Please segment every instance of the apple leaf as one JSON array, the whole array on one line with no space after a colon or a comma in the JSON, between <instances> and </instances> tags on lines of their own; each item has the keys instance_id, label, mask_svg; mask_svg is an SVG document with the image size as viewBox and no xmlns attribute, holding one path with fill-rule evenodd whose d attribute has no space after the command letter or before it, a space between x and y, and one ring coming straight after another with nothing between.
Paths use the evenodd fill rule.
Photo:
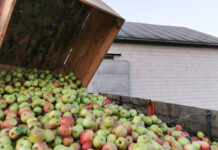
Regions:
<instances>
[{"instance_id":1,"label":"apple leaf","mask_svg":"<svg viewBox=\"0 0 218 150\"><path fill-rule=\"evenodd\" d=\"M28 131L29 128L24 126L18 126L15 131L16 131L16 134L26 133L24 132Z\"/></svg>"}]
</instances>

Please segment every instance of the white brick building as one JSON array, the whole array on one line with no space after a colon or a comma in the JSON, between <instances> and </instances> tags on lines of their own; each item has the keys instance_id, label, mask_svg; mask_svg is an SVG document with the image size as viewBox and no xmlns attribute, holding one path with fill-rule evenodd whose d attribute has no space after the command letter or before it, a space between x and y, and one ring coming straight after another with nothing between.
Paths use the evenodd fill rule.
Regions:
<instances>
[{"instance_id":1,"label":"white brick building","mask_svg":"<svg viewBox=\"0 0 218 150\"><path fill-rule=\"evenodd\" d=\"M118 36L117 39L111 47L108 54L122 54L119 56L112 56L114 59L105 59L102 63L95 75L88 88L90 92L94 91L118 94L155 100L165 102L174 103L210 109L214 109L218 110L218 40L217 38L188 29L175 27L167 27L168 29L164 27L160 30L153 32L149 29L149 34L153 34L152 36L160 38L162 40L149 41L144 38L140 37L140 41L137 41L136 35L134 33L130 33L128 25L125 24ZM180 32L175 30L183 30L187 36L184 35L180 37ZM164 34L160 34L161 30L165 33L164 30L168 32L164 40ZM131 39L124 34L132 35ZM139 32L141 37L143 35L143 31ZM155 30L152 24L146 26L152 26L153 30ZM171 40L168 42L169 37L175 41ZM131 27L135 24L130 23ZM155 35L157 32L160 36ZM158 26L156 27L160 28L163 26ZM139 31L140 27L136 29ZM144 24L139 24L142 25L146 27ZM170 32L170 28L173 28Z\"/></svg>"}]
</instances>

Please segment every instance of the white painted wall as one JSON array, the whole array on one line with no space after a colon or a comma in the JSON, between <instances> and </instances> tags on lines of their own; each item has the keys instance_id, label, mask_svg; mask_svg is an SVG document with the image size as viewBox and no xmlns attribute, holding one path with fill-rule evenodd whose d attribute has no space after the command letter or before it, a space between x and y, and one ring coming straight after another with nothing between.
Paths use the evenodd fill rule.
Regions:
<instances>
[{"instance_id":1,"label":"white painted wall","mask_svg":"<svg viewBox=\"0 0 218 150\"><path fill-rule=\"evenodd\" d=\"M159 46L155 45L135 44L131 44L115 43L110 47L109 53L120 53L123 55L120 57L115 57L115 60L129 60L130 69L129 74L130 72L130 87L129 95L133 97L137 97L155 100L159 101L199 107L218 110L218 49L212 48L179 47L171 46Z\"/></svg>"}]
</instances>

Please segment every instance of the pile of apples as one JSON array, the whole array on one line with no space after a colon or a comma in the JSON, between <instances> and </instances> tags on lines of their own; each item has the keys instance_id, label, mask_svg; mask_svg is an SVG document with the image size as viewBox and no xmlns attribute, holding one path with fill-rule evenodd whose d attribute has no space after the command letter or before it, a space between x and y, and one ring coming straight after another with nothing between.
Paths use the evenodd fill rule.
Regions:
<instances>
[{"instance_id":1,"label":"pile of apples","mask_svg":"<svg viewBox=\"0 0 218 150\"><path fill-rule=\"evenodd\" d=\"M218 143L209 141L202 132L198 132L196 137L191 137L188 132L184 131L180 125L173 127L169 127L154 115L149 117L143 114L138 114L135 109L128 110L115 104L111 101L97 93L88 94L84 88L81 88L81 82L77 80L74 74L70 73L66 75L59 74L55 74L49 71L40 71L35 69L29 70L24 70L18 69L6 71L0 71L0 146L0 150L65 150L90 150L94 149L103 150L174 150L218 150Z\"/></svg>"}]
</instances>

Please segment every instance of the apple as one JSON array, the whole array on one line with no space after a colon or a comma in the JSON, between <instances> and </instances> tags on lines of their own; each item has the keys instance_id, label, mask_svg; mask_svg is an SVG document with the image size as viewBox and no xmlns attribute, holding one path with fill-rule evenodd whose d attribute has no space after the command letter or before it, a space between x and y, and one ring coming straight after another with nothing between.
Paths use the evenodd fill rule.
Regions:
<instances>
[{"instance_id":1,"label":"apple","mask_svg":"<svg viewBox=\"0 0 218 150\"><path fill-rule=\"evenodd\" d=\"M5 100L0 100L0 108L2 109L6 108L8 104L7 103Z\"/></svg>"},{"instance_id":2,"label":"apple","mask_svg":"<svg viewBox=\"0 0 218 150\"><path fill-rule=\"evenodd\" d=\"M210 141L210 139L206 137L204 137L203 136L202 141L209 143Z\"/></svg>"},{"instance_id":3,"label":"apple","mask_svg":"<svg viewBox=\"0 0 218 150\"><path fill-rule=\"evenodd\" d=\"M91 150L93 147L92 142L88 141L89 142L84 142L82 145L82 150Z\"/></svg>"},{"instance_id":4,"label":"apple","mask_svg":"<svg viewBox=\"0 0 218 150\"><path fill-rule=\"evenodd\" d=\"M133 139L132 136L128 135L125 137L128 143L129 144L133 143Z\"/></svg>"},{"instance_id":5,"label":"apple","mask_svg":"<svg viewBox=\"0 0 218 150\"><path fill-rule=\"evenodd\" d=\"M131 109L129 110L131 117L133 117L137 115L137 111L135 109Z\"/></svg>"},{"instance_id":6,"label":"apple","mask_svg":"<svg viewBox=\"0 0 218 150\"><path fill-rule=\"evenodd\" d=\"M204 133L200 131L197 132L197 137L201 139L204 138Z\"/></svg>"},{"instance_id":7,"label":"apple","mask_svg":"<svg viewBox=\"0 0 218 150\"><path fill-rule=\"evenodd\" d=\"M57 104L56 102L55 109L57 110L61 110L61 109L64 105L64 103L62 102L58 102Z\"/></svg>"},{"instance_id":8,"label":"apple","mask_svg":"<svg viewBox=\"0 0 218 150\"><path fill-rule=\"evenodd\" d=\"M42 112L42 108L40 107L35 107L33 110L33 112L37 114L38 115L40 115Z\"/></svg>"},{"instance_id":9,"label":"apple","mask_svg":"<svg viewBox=\"0 0 218 150\"><path fill-rule=\"evenodd\" d=\"M136 129L136 131L139 135L143 135L147 133L148 130L144 127L140 126L139 125Z\"/></svg>"},{"instance_id":10,"label":"apple","mask_svg":"<svg viewBox=\"0 0 218 150\"><path fill-rule=\"evenodd\" d=\"M115 143L117 139L116 135L114 134L109 134L107 137L107 142L110 142Z\"/></svg>"},{"instance_id":11,"label":"apple","mask_svg":"<svg viewBox=\"0 0 218 150\"><path fill-rule=\"evenodd\" d=\"M15 103L13 105L12 103L9 107L9 111L10 110L18 111L19 107L20 106L16 103Z\"/></svg>"},{"instance_id":12,"label":"apple","mask_svg":"<svg viewBox=\"0 0 218 150\"><path fill-rule=\"evenodd\" d=\"M53 131L49 129L45 129L44 132L45 130L45 139L44 139L46 143L50 143L50 142L54 141L55 137L55 135L54 131Z\"/></svg>"},{"instance_id":13,"label":"apple","mask_svg":"<svg viewBox=\"0 0 218 150\"><path fill-rule=\"evenodd\" d=\"M28 123L27 124L29 128L36 127L41 127L42 126L40 122L35 120L31 121ZM29 120L29 119L28 118L28 120Z\"/></svg>"},{"instance_id":14,"label":"apple","mask_svg":"<svg viewBox=\"0 0 218 150\"><path fill-rule=\"evenodd\" d=\"M190 144L190 142L187 138L183 137L181 137L178 139L178 143L179 141L180 145L185 146L189 144Z\"/></svg>"},{"instance_id":15,"label":"apple","mask_svg":"<svg viewBox=\"0 0 218 150\"><path fill-rule=\"evenodd\" d=\"M10 129L9 133L9 137L14 140L19 138L22 134L22 132L18 132L17 129L19 128L16 127L14 127Z\"/></svg>"},{"instance_id":16,"label":"apple","mask_svg":"<svg viewBox=\"0 0 218 150\"><path fill-rule=\"evenodd\" d=\"M201 150L210 150L210 146L209 143L202 141L200 143L201 146Z\"/></svg>"},{"instance_id":17,"label":"apple","mask_svg":"<svg viewBox=\"0 0 218 150\"><path fill-rule=\"evenodd\" d=\"M16 121L18 120L12 119L10 120L4 120L1 125L1 127L2 129L7 128L11 128L16 126L18 122Z\"/></svg>"},{"instance_id":18,"label":"apple","mask_svg":"<svg viewBox=\"0 0 218 150\"><path fill-rule=\"evenodd\" d=\"M26 123L26 121L30 118L35 117L35 115L33 111L29 109L25 110L21 113L21 121L25 123Z\"/></svg>"},{"instance_id":19,"label":"apple","mask_svg":"<svg viewBox=\"0 0 218 150\"><path fill-rule=\"evenodd\" d=\"M116 147L117 145L118 149L123 150L127 149L128 145L128 141L123 137L119 137L116 141Z\"/></svg>"},{"instance_id":20,"label":"apple","mask_svg":"<svg viewBox=\"0 0 218 150\"><path fill-rule=\"evenodd\" d=\"M146 143L150 141L150 138L146 135L140 135L137 140L137 143Z\"/></svg>"},{"instance_id":21,"label":"apple","mask_svg":"<svg viewBox=\"0 0 218 150\"><path fill-rule=\"evenodd\" d=\"M80 150L81 149L81 145L80 144L76 142L76 143L71 144L70 147L74 149L75 150Z\"/></svg>"},{"instance_id":22,"label":"apple","mask_svg":"<svg viewBox=\"0 0 218 150\"><path fill-rule=\"evenodd\" d=\"M139 134L136 132L132 132L131 136L132 136L133 141L137 141Z\"/></svg>"},{"instance_id":23,"label":"apple","mask_svg":"<svg viewBox=\"0 0 218 150\"><path fill-rule=\"evenodd\" d=\"M0 137L4 136L8 136L9 134L10 128L7 128L3 129L3 127L0 131Z\"/></svg>"},{"instance_id":24,"label":"apple","mask_svg":"<svg viewBox=\"0 0 218 150\"><path fill-rule=\"evenodd\" d=\"M50 129L54 129L58 127L59 123L59 120L55 118L52 118L48 123L48 125Z\"/></svg>"},{"instance_id":25,"label":"apple","mask_svg":"<svg viewBox=\"0 0 218 150\"><path fill-rule=\"evenodd\" d=\"M106 138L105 137L101 135L97 135L96 137L95 135L93 142L93 146L96 148L101 148L106 142Z\"/></svg>"},{"instance_id":26,"label":"apple","mask_svg":"<svg viewBox=\"0 0 218 150\"><path fill-rule=\"evenodd\" d=\"M71 137L64 137L63 139L63 143L64 145L69 147L74 141L75 140Z\"/></svg>"},{"instance_id":27,"label":"apple","mask_svg":"<svg viewBox=\"0 0 218 150\"><path fill-rule=\"evenodd\" d=\"M79 118L76 120L76 124L78 124L82 125L82 123L84 119L85 118Z\"/></svg>"},{"instance_id":28,"label":"apple","mask_svg":"<svg viewBox=\"0 0 218 150\"><path fill-rule=\"evenodd\" d=\"M94 121L90 118L85 118L82 122L83 127L89 129L90 128L94 125Z\"/></svg>"},{"instance_id":29,"label":"apple","mask_svg":"<svg viewBox=\"0 0 218 150\"><path fill-rule=\"evenodd\" d=\"M60 125L64 125L73 126L75 122L73 117L64 117L60 119L59 123Z\"/></svg>"},{"instance_id":30,"label":"apple","mask_svg":"<svg viewBox=\"0 0 218 150\"><path fill-rule=\"evenodd\" d=\"M44 140L45 136L45 133L43 129L39 128L34 128L30 131L29 135L29 139L32 143L36 143Z\"/></svg>"},{"instance_id":31,"label":"apple","mask_svg":"<svg viewBox=\"0 0 218 150\"><path fill-rule=\"evenodd\" d=\"M114 119L110 116L108 116L104 118L103 122L104 126L106 126L108 128L112 127L114 123Z\"/></svg>"},{"instance_id":32,"label":"apple","mask_svg":"<svg viewBox=\"0 0 218 150\"><path fill-rule=\"evenodd\" d=\"M60 136L56 136L54 140L54 145L56 146L61 144L62 142L62 138Z\"/></svg>"},{"instance_id":33,"label":"apple","mask_svg":"<svg viewBox=\"0 0 218 150\"><path fill-rule=\"evenodd\" d=\"M32 147L32 143L30 142L28 137L26 136L24 136L20 138L16 141L16 150L18 150L22 148L22 147L26 147L31 148Z\"/></svg>"},{"instance_id":34,"label":"apple","mask_svg":"<svg viewBox=\"0 0 218 150\"><path fill-rule=\"evenodd\" d=\"M151 118L153 124L156 124L158 121L158 117L156 115L152 115Z\"/></svg>"},{"instance_id":35,"label":"apple","mask_svg":"<svg viewBox=\"0 0 218 150\"><path fill-rule=\"evenodd\" d=\"M60 136L65 137L69 137L71 134L71 126L67 125L61 125L59 128L58 132Z\"/></svg>"},{"instance_id":36,"label":"apple","mask_svg":"<svg viewBox=\"0 0 218 150\"><path fill-rule=\"evenodd\" d=\"M65 103L71 103L77 98L73 95L69 94L64 94L62 98L62 101Z\"/></svg>"},{"instance_id":37,"label":"apple","mask_svg":"<svg viewBox=\"0 0 218 150\"><path fill-rule=\"evenodd\" d=\"M12 142L9 136L1 136L0 139L0 144L7 144L11 145L12 143Z\"/></svg>"},{"instance_id":38,"label":"apple","mask_svg":"<svg viewBox=\"0 0 218 150\"><path fill-rule=\"evenodd\" d=\"M74 137L75 138L79 138L82 133L84 130L83 126L78 124L79 125L73 126L71 129L73 138Z\"/></svg>"},{"instance_id":39,"label":"apple","mask_svg":"<svg viewBox=\"0 0 218 150\"><path fill-rule=\"evenodd\" d=\"M197 142L193 141L195 142L192 142L193 147L194 145L195 150L200 150L201 149L201 145Z\"/></svg>"},{"instance_id":40,"label":"apple","mask_svg":"<svg viewBox=\"0 0 218 150\"><path fill-rule=\"evenodd\" d=\"M15 103L16 99L17 98L13 95L7 95L5 99L5 100L8 104L12 104Z\"/></svg>"},{"instance_id":41,"label":"apple","mask_svg":"<svg viewBox=\"0 0 218 150\"><path fill-rule=\"evenodd\" d=\"M128 110L124 109L123 108L120 112L120 116L124 118L129 118L130 116L130 112Z\"/></svg>"},{"instance_id":42,"label":"apple","mask_svg":"<svg viewBox=\"0 0 218 150\"><path fill-rule=\"evenodd\" d=\"M43 111L47 113L52 111L54 108L54 106L50 103L48 103L43 106Z\"/></svg>"},{"instance_id":43,"label":"apple","mask_svg":"<svg viewBox=\"0 0 218 150\"><path fill-rule=\"evenodd\" d=\"M35 143L32 148L32 150L48 150L48 147L46 143L42 141L38 141L40 142Z\"/></svg>"},{"instance_id":44,"label":"apple","mask_svg":"<svg viewBox=\"0 0 218 150\"><path fill-rule=\"evenodd\" d=\"M129 136L132 132L132 126L130 122L125 122L122 124L125 129L126 127L127 133Z\"/></svg>"},{"instance_id":45,"label":"apple","mask_svg":"<svg viewBox=\"0 0 218 150\"><path fill-rule=\"evenodd\" d=\"M112 142L108 142L104 144L101 150L117 150L117 146L113 143Z\"/></svg>"},{"instance_id":46,"label":"apple","mask_svg":"<svg viewBox=\"0 0 218 150\"><path fill-rule=\"evenodd\" d=\"M87 109L83 109L80 111L80 115L81 117L85 117L89 112Z\"/></svg>"},{"instance_id":47,"label":"apple","mask_svg":"<svg viewBox=\"0 0 218 150\"><path fill-rule=\"evenodd\" d=\"M161 145L155 141L153 141L152 139L151 144L154 150L161 150Z\"/></svg>"},{"instance_id":48,"label":"apple","mask_svg":"<svg viewBox=\"0 0 218 150\"><path fill-rule=\"evenodd\" d=\"M3 143L5 144L0 144L0 150L13 150L13 149L12 145L8 144L7 144Z\"/></svg>"},{"instance_id":49,"label":"apple","mask_svg":"<svg viewBox=\"0 0 218 150\"><path fill-rule=\"evenodd\" d=\"M28 101L28 97L24 95L19 95L17 98L18 105L19 104L21 104Z\"/></svg>"},{"instance_id":50,"label":"apple","mask_svg":"<svg viewBox=\"0 0 218 150\"><path fill-rule=\"evenodd\" d=\"M125 128L121 125L120 125L116 127L115 130L115 135L118 137L125 137L127 134L127 132L126 128Z\"/></svg>"},{"instance_id":51,"label":"apple","mask_svg":"<svg viewBox=\"0 0 218 150\"><path fill-rule=\"evenodd\" d=\"M106 115L111 116L113 114L113 110L109 107L105 107L104 110L105 114L108 114Z\"/></svg>"},{"instance_id":52,"label":"apple","mask_svg":"<svg viewBox=\"0 0 218 150\"><path fill-rule=\"evenodd\" d=\"M75 106L73 106L71 110L71 112L74 116L75 115L79 114L79 108Z\"/></svg>"},{"instance_id":53,"label":"apple","mask_svg":"<svg viewBox=\"0 0 218 150\"><path fill-rule=\"evenodd\" d=\"M175 128L175 130L180 131L182 131L182 126L180 125L176 125Z\"/></svg>"},{"instance_id":54,"label":"apple","mask_svg":"<svg viewBox=\"0 0 218 150\"><path fill-rule=\"evenodd\" d=\"M80 143L90 142L91 141L92 142L94 138L94 132L91 130L87 129L83 131L80 137Z\"/></svg>"},{"instance_id":55,"label":"apple","mask_svg":"<svg viewBox=\"0 0 218 150\"><path fill-rule=\"evenodd\" d=\"M134 116L132 120L132 123L135 124L140 124L142 121L140 116Z\"/></svg>"},{"instance_id":56,"label":"apple","mask_svg":"<svg viewBox=\"0 0 218 150\"><path fill-rule=\"evenodd\" d=\"M61 112L57 110L51 110L53 111L49 112L49 115L48 115L50 119L55 118L57 119L61 117Z\"/></svg>"}]
</instances>

